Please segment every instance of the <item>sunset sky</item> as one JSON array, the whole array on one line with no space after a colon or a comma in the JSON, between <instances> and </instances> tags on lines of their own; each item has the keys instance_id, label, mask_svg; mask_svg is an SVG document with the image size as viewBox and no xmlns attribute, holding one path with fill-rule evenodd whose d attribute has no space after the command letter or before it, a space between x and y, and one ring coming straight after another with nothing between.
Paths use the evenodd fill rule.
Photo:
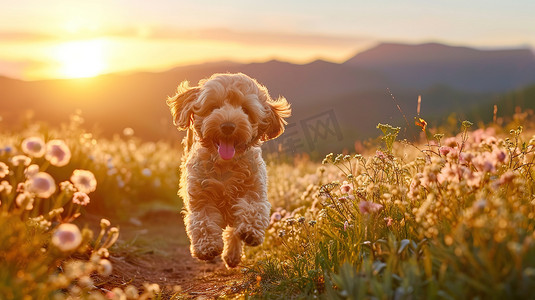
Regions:
<instances>
[{"instance_id":1,"label":"sunset sky","mask_svg":"<svg viewBox=\"0 0 535 300\"><path fill-rule=\"evenodd\" d=\"M241 62L264 61L274 58L303 64L318 58L339 62L381 41L413 43L435 42L484 48L535 47L535 0L499 1L483 0L465 1L454 0L444 1L303 1L275 0L267 1L207 0L185 1L159 0L155 1L133 0L88 0L84 1L62 0L35 1L19 0L3 4L0 13L0 75L27 80L84 77L113 72L161 71L177 66L225 59Z\"/></svg>"}]
</instances>

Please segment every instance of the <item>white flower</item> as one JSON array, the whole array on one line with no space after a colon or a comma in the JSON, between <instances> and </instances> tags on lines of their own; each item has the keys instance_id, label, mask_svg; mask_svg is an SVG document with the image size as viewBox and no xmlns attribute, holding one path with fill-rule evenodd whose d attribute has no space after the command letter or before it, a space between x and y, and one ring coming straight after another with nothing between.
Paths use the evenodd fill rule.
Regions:
<instances>
[{"instance_id":1,"label":"white flower","mask_svg":"<svg viewBox=\"0 0 535 300\"><path fill-rule=\"evenodd\" d=\"M50 140L46 145L46 152L45 157L52 165L60 167L67 165L69 163L71 156L70 150L63 140Z\"/></svg>"},{"instance_id":2,"label":"white flower","mask_svg":"<svg viewBox=\"0 0 535 300\"><path fill-rule=\"evenodd\" d=\"M24 172L27 178L29 178L35 175L39 172L39 166L35 164L32 164L26 168L25 172Z\"/></svg>"},{"instance_id":3,"label":"white flower","mask_svg":"<svg viewBox=\"0 0 535 300\"><path fill-rule=\"evenodd\" d=\"M73 173L70 179L71 181L78 190L79 191L88 194L96 190L97 182L92 172L86 170L82 170L76 169Z\"/></svg>"},{"instance_id":4,"label":"white flower","mask_svg":"<svg viewBox=\"0 0 535 300\"><path fill-rule=\"evenodd\" d=\"M5 180L0 183L0 193L3 192L7 193L5 194L9 194L11 193L13 188L8 181Z\"/></svg>"},{"instance_id":5,"label":"white flower","mask_svg":"<svg viewBox=\"0 0 535 300\"><path fill-rule=\"evenodd\" d=\"M77 192L75 193L74 193L72 201L73 201L73 203L85 206L90 203L90 199L88 195L86 193L82 192Z\"/></svg>"},{"instance_id":6,"label":"white flower","mask_svg":"<svg viewBox=\"0 0 535 300\"><path fill-rule=\"evenodd\" d=\"M30 158L24 155L16 155L11 158L11 163L12 161L13 166L18 166L20 165L27 166L30 164L31 160Z\"/></svg>"},{"instance_id":7,"label":"white flower","mask_svg":"<svg viewBox=\"0 0 535 300\"><path fill-rule=\"evenodd\" d=\"M60 225L55 231L53 235L51 240L52 244L64 252L73 250L79 247L82 241L82 237L79 229L76 225L68 223L64 223Z\"/></svg>"},{"instance_id":8,"label":"white flower","mask_svg":"<svg viewBox=\"0 0 535 300\"><path fill-rule=\"evenodd\" d=\"M146 177L150 177L152 175L152 171L148 168L145 168L142 170L142 174Z\"/></svg>"},{"instance_id":9,"label":"white flower","mask_svg":"<svg viewBox=\"0 0 535 300\"><path fill-rule=\"evenodd\" d=\"M37 158L42 157L45 153L45 143L43 139L39 137L30 137L25 139L24 139L21 146L23 152L33 157Z\"/></svg>"},{"instance_id":10,"label":"white flower","mask_svg":"<svg viewBox=\"0 0 535 300\"><path fill-rule=\"evenodd\" d=\"M134 135L134 130L132 128L128 127L126 128L124 128L123 131L123 135L127 136L125 137L130 137Z\"/></svg>"},{"instance_id":11,"label":"white flower","mask_svg":"<svg viewBox=\"0 0 535 300\"><path fill-rule=\"evenodd\" d=\"M5 163L1 162L0 162L0 178L4 178L5 176L9 174L9 168Z\"/></svg>"},{"instance_id":12,"label":"white flower","mask_svg":"<svg viewBox=\"0 0 535 300\"><path fill-rule=\"evenodd\" d=\"M101 259L99 262L98 271L100 275L107 276L111 275L112 271L112 265L110 261L106 259Z\"/></svg>"},{"instance_id":13,"label":"white flower","mask_svg":"<svg viewBox=\"0 0 535 300\"><path fill-rule=\"evenodd\" d=\"M34 196L31 194L27 192L23 192L25 193L22 193L17 196L15 201L18 207L20 207L26 210L32 210L33 208Z\"/></svg>"},{"instance_id":14,"label":"white flower","mask_svg":"<svg viewBox=\"0 0 535 300\"><path fill-rule=\"evenodd\" d=\"M33 176L29 178L28 183L28 190L33 193L42 198L47 198L51 196L56 190L55 182L53 178L47 173L43 172L39 172Z\"/></svg>"}]
</instances>

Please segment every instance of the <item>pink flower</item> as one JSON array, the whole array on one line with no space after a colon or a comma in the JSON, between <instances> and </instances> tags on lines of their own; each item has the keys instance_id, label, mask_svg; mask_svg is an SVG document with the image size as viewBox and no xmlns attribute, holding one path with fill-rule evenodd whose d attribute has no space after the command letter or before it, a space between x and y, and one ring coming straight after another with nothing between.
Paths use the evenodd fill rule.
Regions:
<instances>
[{"instance_id":1,"label":"pink flower","mask_svg":"<svg viewBox=\"0 0 535 300\"><path fill-rule=\"evenodd\" d=\"M280 212L274 212L271 217L270 222L270 224L273 224L281 220L282 218L282 216Z\"/></svg>"},{"instance_id":2,"label":"pink flower","mask_svg":"<svg viewBox=\"0 0 535 300\"><path fill-rule=\"evenodd\" d=\"M96 190L97 182L93 173L89 171L85 170L81 170L77 169L78 170L74 170L72 175L70 179L71 181L78 190L87 194L88 194Z\"/></svg>"},{"instance_id":3,"label":"pink flower","mask_svg":"<svg viewBox=\"0 0 535 300\"><path fill-rule=\"evenodd\" d=\"M384 154L385 153L379 150L376 150L376 157L377 157L382 160L385 160L386 159L386 155Z\"/></svg>"},{"instance_id":4,"label":"pink flower","mask_svg":"<svg viewBox=\"0 0 535 300\"><path fill-rule=\"evenodd\" d=\"M392 226L393 219L391 217L387 217L385 218L384 219L385 223L386 221L386 226L388 227Z\"/></svg>"},{"instance_id":5,"label":"pink flower","mask_svg":"<svg viewBox=\"0 0 535 300\"><path fill-rule=\"evenodd\" d=\"M358 205L359 209L362 214L367 214L379 212L383 207L381 204L376 203L369 201L360 201Z\"/></svg>"},{"instance_id":6,"label":"pink flower","mask_svg":"<svg viewBox=\"0 0 535 300\"><path fill-rule=\"evenodd\" d=\"M23 152L33 157L37 158L42 157L45 153L45 143L43 139L39 137L29 137L22 141L21 147Z\"/></svg>"},{"instance_id":7,"label":"pink flower","mask_svg":"<svg viewBox=\"0 0 535 300\"><path fill-rule=\"evenodd\" d=\"M347 193L351 193L353 190L352 186L346 181L345 180L340 188L341 192L345 194Z\"/></svg>"},{"instance_id":8,"label":"pink flower","mask_svg":"<svg viewBox=\"0 0 535 300\"><path fill-rule=\"evenodd\" d=\"M53 245L54 245L62 251L67 252L65 251L70 251L76 249L80 245L82 241L82 237L80 231L76 225L68 223L60 224L53 234L51 241Z\"/></svg>"},{"instance_id":9,"label":"pink flower","mask_svg":"<svg viewBox=\"0 0 535 300\"><path fill-rule=\"evenodd\" d=\"M28 190L36 195L41 198L47 198L51 196L56 190L55 182L52 176L47 173L43 172L39 172L28 179Z\"/></svg>"},{"instance_id":10,"label":"pink flower","mask_svg":"<svg viewBox=\"0 0 535 300\"><path fill-rule=\"evenodd\" d=\"M71 152L67 145L66 145L64 141L55 139L57 140L50 140L46 145L46 150L45 157L52 165L60 167L64 166L68 164L71 158Z\"/></svg>"},{"instance_id":11,"label":"pink flower","mask_svg":"<svg viewBox=\"0 0 535 300\"><path fill-rule=\"evenodd\" d=\"M439 151L442 156L445 156L453 150L454 149L448 146L443 146L439 148Z\"/></svg>"}]
</instances>

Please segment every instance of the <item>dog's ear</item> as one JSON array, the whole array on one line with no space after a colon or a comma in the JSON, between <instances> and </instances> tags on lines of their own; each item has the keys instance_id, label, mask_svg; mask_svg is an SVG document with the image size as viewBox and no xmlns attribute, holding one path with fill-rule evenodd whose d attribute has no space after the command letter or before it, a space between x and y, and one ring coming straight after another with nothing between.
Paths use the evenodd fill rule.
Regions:
<instances>
[{"instance_id":1,"label":"dog's ear","mask_svg":"<svg viewBox=\"0 0 535 300\"><path fill-rule=\"evenodd\" d=\"M267 105L266 118L264 122L260 127L261 132L261 141L267 141L276 138L284 132L284 127L287 123L285 119L291 116L291 109L290 105L284 97L280 97L275 101L269 99L266 103Z\"/></svg>"},{"instance_id":2,"label":"dog's ear","mask_svg":"<svg viewBox=\"0 0 535 300\"><path fill-rule=\"evenodd\" d=\"M193 104L197 98L199 93L200 89L199 87L190 87L188 81L184 81L178 86L176 95L168 98L166 102L170 109L173 117L173 123L177 126L179 130L184 130L188 129L192 121L193 113Z\"/></svg>"}]
</instances>

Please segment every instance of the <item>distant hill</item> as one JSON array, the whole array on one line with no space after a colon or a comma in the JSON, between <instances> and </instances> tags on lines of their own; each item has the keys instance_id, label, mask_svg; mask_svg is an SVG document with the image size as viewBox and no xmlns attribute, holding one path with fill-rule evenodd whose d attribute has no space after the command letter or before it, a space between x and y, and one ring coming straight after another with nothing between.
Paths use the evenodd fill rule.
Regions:
<instances>
[{"instance_id":1,"label":"distant hill","mask_svg":"<svg viewBox=\"0 0 535 300\"><path fill-rule=\"evenodd\" d=\"M535 57L531 49L491 50L479 50L463 47L455 47L433 43L416 45L394 44L385 43L356 55L343 64L361 68L381 73L394 82L402 86L417 88L427 88L437 84L449 86L455 89L476 92L502 92L518 88L535 82Z\"/></svg>"},{"instance_id":2,"label":"distant hill","mask_svg":"<svg viewBox=\"0 0 535 300\"><path fill-rule=\"evenodd\" d=\"M29 82L0 77L0 115L3 119L0 127L8 127L18 122L25 111L34 110L36 120L42 120L55 124L67 120L69 114L80 108L89 126L97 124L105 136L120 132L126 127L132 127L138 136L147 139L177 139L178 135L173 127L165 99L174 94L177 86L184 79L196 84L198 80L219 72L243 72L255 78L268 87L272 96L284 95L292 104L293 112L287 132L279 141L292 152L328 149L332 151L345 147L351 148L355 140L378 136L379 131L374 127L380 122L406 127L403 113L411 125L416 112L417 96L422 95L422 114L428 118L439 118L453 112L466 112L477 106L491 105L494 97L535 82L535 58L528 49L488 51L434 44L413 45L381 44L340 64L320 60L301 65L278 61L244 64L229 62L220 62L180 67L159 73L144 72L103 75L95 78L63 80L50 80ZM317 131L323 136L311 136Z\"/></svg>"}]
</instances>

